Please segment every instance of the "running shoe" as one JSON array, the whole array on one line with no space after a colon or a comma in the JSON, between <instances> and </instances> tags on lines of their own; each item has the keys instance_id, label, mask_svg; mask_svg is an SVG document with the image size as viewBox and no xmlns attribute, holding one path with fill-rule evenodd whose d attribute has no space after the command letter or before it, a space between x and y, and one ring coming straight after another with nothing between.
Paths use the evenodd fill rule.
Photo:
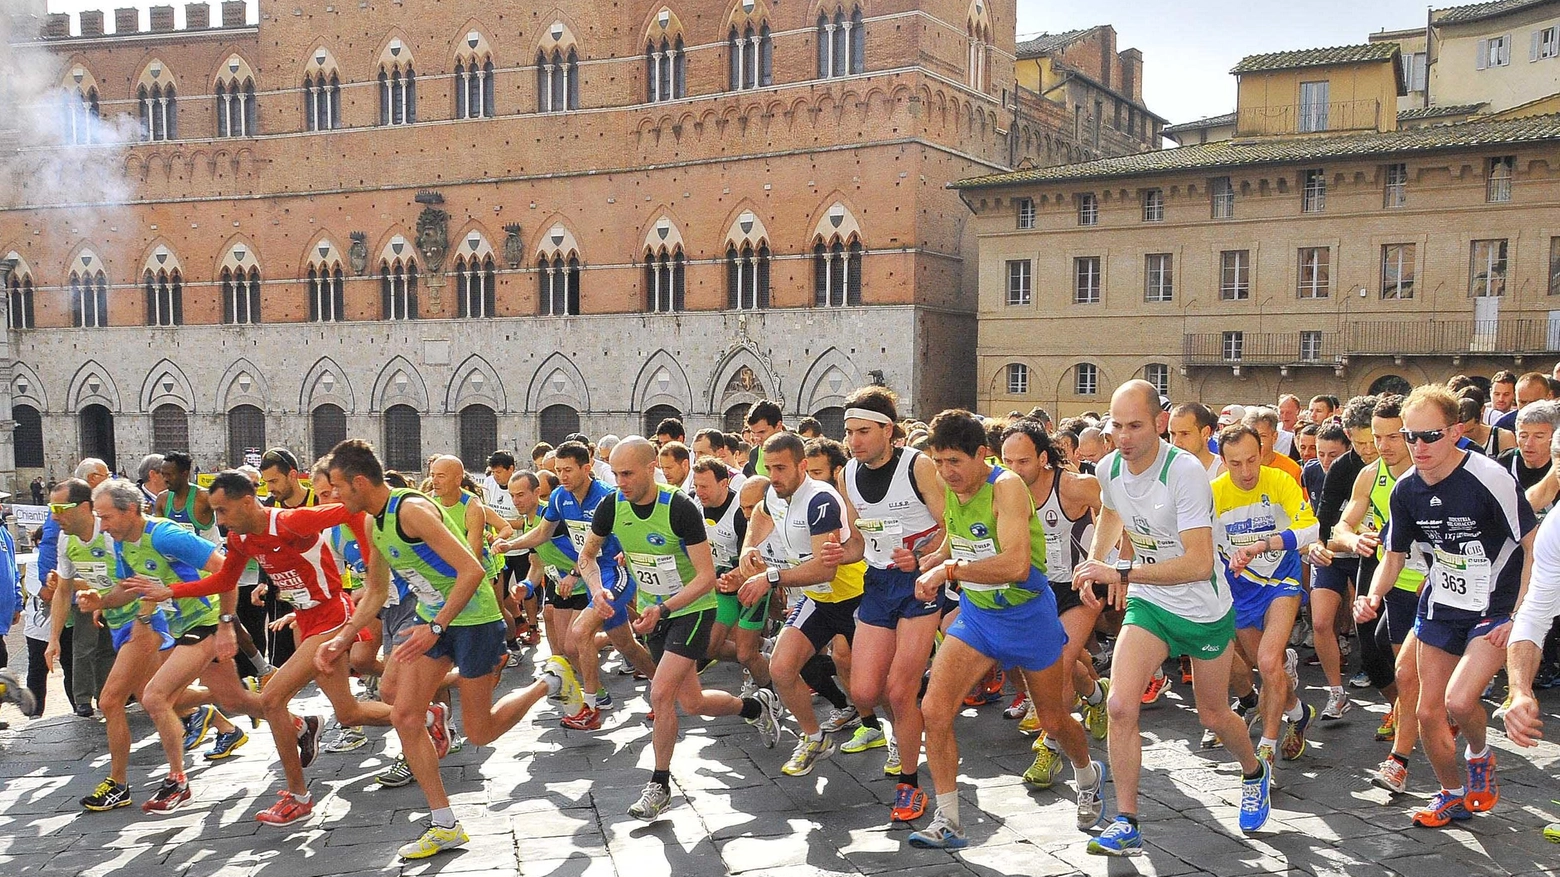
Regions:
<instances>
[{"instance_id":1,"label":"running shoe","mask_svg":"<svg viewBox=\"0 0 1560 877\"><path fill-rule=\"evenodd\" d=\"M389 788L399 788L410 784L414 778L408 763L403 756L398 756L388 768L377 776L375 780L379 785Z\"/></svg>"},{"instance_id":2,"label":"running shoe","mask_svg":"<svg viewBox=\"0 0 1560 877\"><path fill-rule=\"evenodd\" d=\"M319 751L320 738L323 727L323 721L318 716L308 716L301 720L297 741L301 767L306 768L312 765L317 758Z\"/></svg>"},{"instance_id":3,"label":"running shoe","mask_svg":"<svg viewBox=\"0 0 1560 877\"><path fill-rule=\"evenodd\" d=\"M998 668L988 672L976 689L965 697L963 702L965 706L977 707L986 705L1000 701L1002 688L1005 684L1005 672Z\"/></svg>"},{"instance_id":4,"label":"running shoe","mask_svg":"<svg viewBox=\"0 0 1560 877\"><path fill-rule=\"evenodd\" d=\"M583 696L577 677L566 659L554 656L547 659L542 668L540 675L557 679L560 687L553 695L565 704L571 715L579 712L584 705Z\"/></svg>"},{"instance_id":5,"label":"running shoe","mask_svg":"<svg viewBox=\"0 0 1560 877\"><path fill-rule=\"evenodd\" d=\"M1305 733L1316 714L1315 708L1309 704L1301 702L1302 716L1297 720L1286 723L1287 727L1280 746L1281 753L1284 760L1291 761L1298 759L1306 751L1307 745Z\"/></svg>"},{"instance_id":6,"label":"running shoe","mask_svg":"<svg viewBox=\"0 0 1560 877\"><path fill-rule=\"evenodd\" d=\"M1191 684L1193 680L1193 675L1192 664L1189 656L1181 655L1178 662L1183 684Z\"/></svg>"},{"instance_id":7,"label":"running shoe","mask_svg":"<svg viewBox=\"0 0 1560 877\"><path fill-rule=\"evenodd\" d=\"M836 749L835 745L828 736L824 735L817 739L804 735L799 739L792 756L781 769L784 774L794 777L805 776L812 771L817 761L830 757Z\"/></svg>"},{"instance_id":8,"label":"running shoe","mask_svg":"<svg viewBox=\"0 0 1560 877\"><path fill-rule=\"evenodd\" d=\"M1362 670L1350 678L1348 682L1349 687L1358 688L1367 688L1371 687L1370 679L1367 673Z\"/></svg>"},{"instance_id":9,"label":"running shoe","mask_svg":"<svg viewBox=\"0 0 1560 877\"><path fill-rule=\"evenodd\" d=\"M883 728L872 728L865 725L859 725L855 730L851 738L840 747L841 752L849 754L864 752L870 749L886 747L889 743Z\"/></svg>"},{"instance_id":10,"label":"running shoe","mask_svg":"<svg viewBox=\"0 0 1560 877\"><path fill-rule=\"evenodd\" d=\"M1543 837L1547 840L1553 843L1560 843L1560 822L1555 823L1551 823L1543 829Z\"/></svg>"},{"instance_id":11,"label":"running shoe","mask_svg":"<svg viewBox=\"0 0 1560 877\"><path fill-rule=\"evenodd\" d=\"M278 792L278 801L256 815L256 821L273 826L284 826L305 818L312 812L313 801L299 802L288 789Z\"/></svg>"},{"instance_id":12,"label":"running shoe","mask_svg":"<svg viewBox=\"0 0 1560 877\"><path fill-rule=\"evenodd\" d=\"M1329 693L1328 699L1320 716L1323 721L1334 721L1339 720L1354 707L1345 690L1339 689Z\"/></svg>"},{"instance_id":13,"label":"running shoe","mask_svg":"<svg viewBox=\"0 0 1560 877\"><path fill-rule=\"evenodd\" d=\"M1487 812L1493 809L1501 798L1496 768L1496 758L1494 750L1487 747L1484 757L1467 759L1468 778L1465 808L1472 812Z\"/></svg>"},{"instance_id":14,"label":"running shoe","mask_svg":"<svg viewBox=\"0 0 1560 877\"><path fill-rule=\"evenodd\" d=\"M1143 851L1141 834L1137 826L1133 825L1126 816L1119 816L1096 838L1089 840L1086 850L1089 854L1116 857L1133 857L1141 855Z\"/></svg>"},{"instance_id":15,"label":"running shoe","mask_svg":"<svg viewBox=\"0 0 1560 877\"><path fill-rule=\"evenodd\" d=\"M1020 734L1027 736L1035 735L1041 732L1040 721L1037 712L1032 701L1027 706L1026 712L1024 716L1019 722L1017 728Z\"/></svg>"},{"instance_id":16,"label":"running shoe","mask_svg":"<svg viewBox=\"0 0 1560 877\"><path fill-rule=\"evenodd\" d=\"M1501 704L1493 711L1491 718L1492 723L1502 721L1511 708L1512 696L1509 690Z\"/></svg>"},{"instance_id":17,"label":"running shoe","mask_svg":"<svg viewBox=\"0 0 1560 877\"><path fill-rule=\"evenodd\" d=\"M928 797L924 791L916 786L901 782L896 787L895 798L891 812L891 822L911 822L923 816L928 802Z\"/></svg>"},{"instance_id":18,"label":"running shoe","mask_svg":"<svg viewBox=\"0 0 1560 877\"><path fill-rule=\"evenodd\" d=\"M1089 786L1079 786L1077 801L1077 825L1080 831L1088 831L1097 826L1102 817L1104 804L1103 799L1103 790L1105 779L1105 765L1098 760L1090 762L1095 774L1095 782Z\"/></svg>"},{"instance_id":19,"label":"running shoe","mask_svg":"<svg viewBox=\"0 0 1560 877\"><path fill-rule=\"evenodd\" d=\"M775 748L779 741L781 732L781 722L783 718L783 708L776 694L768 689L761 688L754 693L754 699L760 704L761 712L759 716L747 721L755 726L766 748Z\"/></svg>"},{"instance_id":20,"label":"running shoe","mask_svg":"<svg viewBox=\"0 0 1560 877\"><path fill-rule=\"evenodd\" d=\"M469 838L459 822L448 828L440 827L431 823L417 841L401 846L397 854L404 859L421 859L430 857L442 851L460 847L469 842Z\"/></svg>"},{"instance_id":21,"label":"running shoe","mask_svg":"<svg viewBox=\"0 0 1560 877\"><path fill-rule=\"evenodd\" d=\"M1272 766L1269 760L1261 760L1262 773L1259 777L1242 780L1242 795L1240 807L1239 824L1243 833L1249 833L1261 830L1268 820L1271 810Z\"/></svg>"},{"instance_id":22,"label":"running shoe","mask_svg":"<svg viewBox=\"0 0 1560 877\"><path fill-rule=\"evenodd\" d=\"M0 670L0 701L8 701L14 703L24 715L33 716L37 708L35 695L9 670Z\"/></svg>"},{"instance_id":23,"label":"running shoe","mask_svg":"<svg viewBox=\"0 0 1560 877\"><path fill-rule=\"evenodd\" d=\"M1015 696L1010 705L1004 710L1003 715L1004 719L1014 720L1023 718L1029 712L1027 692L1021 689Z\"/></svg>"},{"instance_id":24,"label":"running shoe","mask_svg":"<svg viewBox=\"0 0 1560 877\"><path fill-rule=\"evenodd\" d=\"M602 728L602 716L600 710L587 705L581 707L579 711L573 715L563 717L560 721L561 726L568 729L582 731L593 731Z\"/></svg>"},{"instance_id":25,"label":"running shoe","mask_svg":"<svg viewBox=\"0 0 1560 877\"><path fill-rule=\"evenodd\" d=\"M1256 748L1256 754L1259 760L1267 765L1269 773L1269 786L1276 788L1276 782L1273 778L1273 769L1276 763L1276 755L1272 746L1266 745L1258 745Z\"/></svg>"},{"instance_id":26,"label":"running shoe","mask_svg":"<svg viewBox=\"0 0 1560 877\"><path fill-rule=\"evenodd\" d=\"M1395 704L1385 716L1382 722L1375 731L1374 738L1377 742L1384 742L1394 740L1396 735L1396 725Z\"/></svg>"},{"instance_id":27,"label":"running shoe","mask_svg":"<svg viewBox=\"0 0 1560 877\"><path fill-rule=\"evenodd\" d=\"M1142 696L1142 704L1146 705L1156 703L1171 686L1171 680L1161 667L1155 673Z\"/></svg>"},{"instance_id":28,"label":"running shoe","mask_svg":"<svg viewBox=\"0 0 1560 877\"><path fill-rule=\"evenodd\" d=\"M1223 742L1215 732L1210 729L1205 728L1202 735L1200 743L1200 748L1206 750L1217 749L1223 747Z\"/></svg>"},{"instance_id":29,"label":"running shoe","mask_svg":"<svg viewBox=\"0 0 1560 877\"><path fill-rule=\"evenodd\" d=\"M367 738L361 726L339 726L333 736L324 746L324 751L332 753L343 753L357 749L367 744Z\"/></svg>"},{"instance_id":30,"label":"running shoe","mask_svg":"<svg viewBox=\"0 0 1560 877\"><path fill-rule=\"evenodd\" d=\"M1098 681L1101 691L1099 704L1090 704L1085 698L1081 709L1084 725L1095 740L1105 740L1108 735L1109 722L1108 709L1108 701L1111 683L1107 677Z\"/></svg>"},{"instance_id":31,"label":"running shoe","mask_svg":"<svg viewBox=\"0 0 1560 877\"><path fill-rule=\"evenodd\" d=\"M908 838L910 845L918 848L941 849L962 849L969 844L962 827L950 821L940 809L925 829L910 834Z\"/></svg>"},{"instance_id":32,"label":"running shoe","mask_svg":"<svg viewBox=\"0 0 1560 877\"><path fill-rule=\"evenodd\" d=\"M189 801L191 796L187 782L178 782L166 778L155 795L142 804L141 809L146 813L167 813L176 810L183 804Z\"/></svg>"},{"instance_id":33,"label":"running shoe","mask_svg":"<svg viewBox=\"0 0 1560 877\"><path fill-rule=\"evenodd\" d=\"M901 769L902 765L900 753L897 743L894 739L889 738L887 748L887 753L883 769L885 776L894 777L901 775Z\"/></svg>"},{"instance_id":34,"label":"running shoe","mask_svg":"<svg viewBox=\"0 0 1560 877\"><path fill-rule=\"evenodd\" d=\"M837 732L860 724L860 714L854 705L848 705L843 709L833 709L828 717L820 725L821 730L827 734Z\"/></svg>"},{"instance_id":35,"label":"running shoe","mask_svg":"<svg viewBox=\"0 0 1560 877\"><path fill-rule=\"evenodd\" d=\"M1390 756L1381 763L1371 775L1371 784L1396 794L1406 793L1407 775L1407 765Z\"/></svg>"},{"instance_id":36,"label":"running shoe","mask_svg":"<svg viewBox=\"0 0 1560 877\"><path fill-rule=\"evenodd\" d=\"M633 817L642 821L649 822L656 820L663 811L669 806L671 801L669 790L665 785L652 781L646 784L639 799L628 809L628 814Z\"/></svg>"},{"instance_id":37,"label":"running shoe","mask_svg":"<svg viewBox=\"0 0 1560 877\"><path fill-rule=\"evenodd\" d=\"M1298 673L1299 660L1297 652L1292 648L1288 648L1285 654L1285 672L1290 682L1292 692L1297 698L1302 690Z\"/></svg>"},{"instance_id":38,"label":"running shoe","mask_svg":"<svg viewBox=\"0 0 1560 877\"><path fill-rule=\"evenodd\" d=\"M182 721L185 730L184 741L184 751L189 752L199 746L209 732L216 713L215 708L209 705L201 705Z\"/></svg>"},{"instance_id":39,"label":"running shoe","mask_svg":"<svg viewBox=\"0 0 1560 877\"><path fill-rule=\"evenodd\" d=\"M1038 789L1049 789L1063 768L1063 759L1058 753L1054 752L1047 746L1041 745L1037 750L1033 764L1022 774L1022 779L1025 784Z\"/></svg>"},{"instance_id":40,"label":"running shoe","mask_svg":"<svg viewBox=\"0 0 1560 877\"><path fill-rule=\"evenodd\" d=\"M87 811L98 812L107 811L130 805L131 801L129 788L126 784L118 783L110 779L106 779L98 785L93 793L80 800L82 805Z\"/></svg>"},{"instance_id":41,"label":"running shoe","mask_svg":"<svg viewBox=\"0 0 1560 877\"><path fill-rule=\"evenodd\" d=\"M596 692L596 706L599 711L608 711L613 709L615 704L609 692L603 687Z\"/></svg>"},{"instance_id":42,"label":"running shoe","mask_svg":"<svg viewBox=\"0 0 1560 877\"><path fill-rule=\"evenodd\" d=\"M1464 797L1442 789L1434 796L1426 807L1412 814L1412 823L1418 827L1436 828L1443 827L1454 821L1464 821L1472 818L1472 814L1465 805Z\"/></svg>"},{"instance_id":43,"label":"running shoe","mask_svg":"<svg viewBox=\"0 0 1560 877\"><path fill-rule=\"evenodd\" d=\"M232 731L224 733L218 733L214 741L213 747L204 754L204 759L208 761L222 760L231 757L241 747L247 743L249 739L246 732L235 726Z\"/></svg>"}]
</instances>

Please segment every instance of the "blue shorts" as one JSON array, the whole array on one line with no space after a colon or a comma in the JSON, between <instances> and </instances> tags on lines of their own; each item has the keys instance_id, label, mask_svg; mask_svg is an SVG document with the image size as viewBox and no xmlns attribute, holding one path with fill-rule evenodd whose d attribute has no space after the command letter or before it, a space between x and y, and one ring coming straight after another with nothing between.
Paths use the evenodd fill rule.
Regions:
<instances>
[{"instance_id":1,"label":"blue shorts","mask_svg":"<svg viewBox=\"0 0 1560 877\"><path fill-rule=\"evenodd\" d=\"M1027 671L1042 671L1058 661L1068 638L1057 614L1055 598L1048 586L1033 598L1019 605L997 610L984 609L970 601L960 601L963 607L945 635L961 640L979 653L995 660L1000 668L1015 667Z\"/></svg>"},{"instance_id":2,"label":"blue shorts","mask_svg":"<svg viewBox=\"0 0 1560 877\"><path fill-rule=\"evenodd\" d=\"M917 574L903 571L897 568L881 569L868 565L864 577L864 589L856 622L893 630L901 619L910 619L936 614L941 610L941 594L926 602L918 600L914 593Z\"/></svg>"},{"instance_id":3,"label":"blue shorts","mask_svg":"<svg viewBox=\"0 0 1560 877\"><path fill-rule=\"evenodd\" d=\"M1350 586L1359 580L1359 565L1357 560L1339 557L1330 566L1312 566L1312 590L1327 590L1335 592L1342 597L1346 595Z\"/></svg>"},{"instance_id":4,"label":"blue shorts","mask_svg":"<svg viewBox=\"0 0 1560 877\"><path fill-rule=\"evenodd\" d=\"M1416 592L1394 587L1384 597L1383 606L1390 644L1399 647L1405 642L1408 635L1415 630L1418 612L1419 598Z\"/></svg>"},{"instance_id":5,"label":"blue shorts","mask_svg":"<svg viewBox=\"0 0 1560 877\"><path fill-rule=\"evenodd\" d=\"M610 584L605 587L610 596L614 611L611 617L605 620L601 628L605 631L611 631L629 622L629 608L635 604L637 592L637 586L629 576L621 576L616 584L624 586L621 591L614 589ZM593 612L596 599L592 593L589 606ZM582 582L578 587L584 586Z\"/></svg>"},{"instance_id":6,"label":"blue shorts","mask_svg":"<svg viewBox=\"0 0 1560 877\"><path fill-rule=\"evenodd\" d=\"M1480 618L1433 619L1418 617L1413 631L1420 642L1456 656L1462 656L1470 643L1511 620L1509 614Z\"/></svg>"},{"instance_id":7,"label":"blue shorts","mask_svg":"<svg viewBox=\"0 0 1560 877\"><path fill-rule=\"evenodd\" d=\"M158 651L165 651L174 647L176 642L170 631L164 612L158 610L144 620L140 619L126 623L120 627L111 629L112 648L117 652L130 640L134 632L134 626L139 623L146 623L150 625L151 629L159 635L161 640Z\"/></svg>"},{"instance_id":8,"label":"blue shorts","mask_svg":"<svg viewBox=\"0 0 1560 877\"><path fill-rule=\"evenodd\" d=\"M473 679L489 675L499 668L507 657L506 626L502 620L472 625L451 626L424 655L430 658L438 659L451 658L462 678ZM414 624L428 624L418 617Z\"/></svg>"},{"instance_id":9,"label":"blue shorts","mask_svg":"<svg viewBox=\"0 0 1560 877\"><path fill-rule=\"evenodd\" d=\"M1231 590L1236 617L1235 622L1237 629L1254 629L1261 631L1265 629L1266 615L1271 604L1278 599L1285 597L1297 597L1301 595L1301 589L1297 586L1263 586L1241 583L1235 585Z\"/></svg>"}]
</instances>

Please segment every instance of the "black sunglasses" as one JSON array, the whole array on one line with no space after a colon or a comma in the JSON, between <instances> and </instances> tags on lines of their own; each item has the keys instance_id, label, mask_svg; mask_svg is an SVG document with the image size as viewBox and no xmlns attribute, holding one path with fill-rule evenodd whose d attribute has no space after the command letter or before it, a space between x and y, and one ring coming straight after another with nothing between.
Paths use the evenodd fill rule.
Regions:
<instances>
[{"instance_id":1,"label":"black sunglasses","mask_svg":"<svg viewBox=\"0 0 1560 877\"><path fill-rule=\"evenodd\" d=\"M1428 444L1433 444L1442 440L1447 434L1447 429L1425 430L1413 430L1402 428L1398 431L1406 443L1411 444L1418 442Z\"/></svg>"}]
</instances>

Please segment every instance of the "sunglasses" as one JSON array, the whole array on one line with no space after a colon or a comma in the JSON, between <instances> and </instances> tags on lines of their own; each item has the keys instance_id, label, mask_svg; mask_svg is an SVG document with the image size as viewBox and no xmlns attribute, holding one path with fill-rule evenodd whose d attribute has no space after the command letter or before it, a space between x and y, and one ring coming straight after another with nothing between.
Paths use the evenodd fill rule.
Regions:
<instances>
[{"instance_id":1,"label":"sunglasses","mask_svg":"<svg viewBox=\"0 0 1560 877\"><path fill-rule=\"evenodd\" d=\"M1399 432L1405 442L1409 444L1417 443L1432 444L1439 442L1447 435L1447 429L1427 430L1411 430L1403 427Z\"/></svg>"},{"instance_id":2,"label":"sunglasses","mask_svg":"<svg viewBox=\"0 0 1560 877\"><path fill-rule=\"evenodd\" d=\"M68 512L77 506L83 504L82 502L76 502L72 503L49 503L48 506L50 513L57 514L63 514Z\"/></svg>"}]
</instances>

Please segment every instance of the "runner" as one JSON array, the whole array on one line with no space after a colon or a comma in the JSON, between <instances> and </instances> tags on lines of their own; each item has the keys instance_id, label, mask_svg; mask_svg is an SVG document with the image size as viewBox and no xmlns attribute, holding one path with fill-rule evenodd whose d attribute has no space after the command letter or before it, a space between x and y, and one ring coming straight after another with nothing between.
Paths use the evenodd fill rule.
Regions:
<instances>
[{"instance_id":1,"label":"runner","mask_svg":"<svg viewBox=\"0 0 1560 877\"><path fill-rule=\"evenodd\" d=\"M1285 453L1278 451L1276 444L1279 436L1278 416L1274 409L1262 406L1247 407L1239 422L1252 428L1260 439L1262 456L1261 465L1279 469L1294 480L1296 484L1300 484L1301 471L1299 465Z\"/></svg>"},{"instance_id":2,"label":"runner","mask_svg":"<svg viewBox=\"0 0 1560 877\"><path fill-rule=\"evenodd\" d=\"M886 388L873 386L856 390L847 398L844 422L851 459L845 466L841 490L854 513L854 529L862 534L860 558L847 549L845 561L866 560L863 591L852 643L851 698L858 710L868 712L883 704L892 712L894 737L900 760L892 822L910 822L923 816L928 798L918 782L923 722L919 700L923 675L937 634L940 617L940 594L923 601L915 595L920 556L933 552L942 540L944 493L933 460L918 451L894 446L899 418L896 396ZM869 728L880 722L872 715Z\"/></svg>"},{"instance_id":3,"label":"runner","mask_svg":"<svg viewBox=\"0 0 1560 877\"><path fill-rule=\"evenodd\" d=\"M1390 497L1392 515L1385 542L1387 550L1368 595L1356 601L1356 616L1376 614L1410 551L1427 557L1430 566L1415 620L1420 691L1418 713L1426 754L1442 787L1428 806L1412 814L1413 824L1438 828L1493 809L1500 798L1495 757L1486 740L1487 715L1479 698L1504 661L1511 617L1527 586L1536 522L1531 508L1515 482L1487 457L1460 450L1457 400L1442 386L1421 386L1403 402L1403 439L1408 442L1414 468L1399 480ZM1467 776L1462 772L1447 719L1449 714L1466 740Z\"/></svg>"},{"instance_id":4,"label":"runner","mask_svg":"<svg viewBox=\"0 0 1560 877\"><path fill-rule=\"evenodd\" d=\"M1508 738L1520 747L1534 748L1543 737L1539 708L1534 693L1534 681L1542 661L1544 643L1560 610L1560 515L1544 519L1538 528L1534 546L1530 585L1517 610L1507 649L1507 670L1511 695L1505 708L1504 723ZM1542 835L1552 842L1560 842L1560 822L1547 824ZM1560 442L1552 444L1553 453L1560 457Z\"/></svg>"},{"instance_id":5,"label":"runner","mask_svg":"<svg viewBox=\"0 0 1560 877\"><path fill-rule=\"evenodd\" d=\"M692 459L688 448L679 440L670 440L660 445L658 453L658 469L665 483L677 489L690 499L694 498L692 471Z\"/></svg>"},{"instance_id":6,"label":"runner","mask_svg":"<svg viewBox=\"0 0 1560 877\"><path fill-rule=\"evenodd\" d=\"M653 822L670 804L670 765L679 729L678 707L691 715L718 716L740 715L757 726L767 746L773 747L779 733L777 708L772 692L761 689L748 699L701 688L695 664L708 652L710 631L716 617L715 571L702 514L693 501L676 489L655 482L656 454L654 444L632 435L616 444L610 460L619 487L609 500L598 505L577 564L592 593L596 615L606 617L615 611L597 560L608 546L621 546L637 585L638 618L632 626L635 633L648 636L660 654L651 683L654 767L640 798L627 811L636 819Z\"/></svg>"},{"instance_id":7,"label":"runner","mask_svg":"<svg viewBox=\"0 0 1560 877\"><path fill-rule=\"evenodd\" d=\"M1343 687L1343 660L1347 655L1343 648L1348 641L1340 630L1339 624L1351 620L1339 614L1340 607L1352 607L1354 584L1359 568L1359 557L1337 555L1327 547L1331 525L1324 530L1318 513L1318 539L1305 548L1312 570L1310 597L1315 636L1314 647L1328 686L1328 699L1319 717L1325 722L1340 720L1353 706ZM1325 492L1326 480L1352 450L1348 433L1340 423L1329 420L1317 432L1317 459L1308 464L1302 473L1313 508L1319 507Z\"/></svg>"},{"instance_id":8,"label":"runner","mask_svg":"<svg viewBox=\"0 0 1560 877\"><path fill-rule=\"evenodd\" d=\"M374 524L363 546L369 549L367 593L345 625L322 647L315 664L322 669L344 657L356 635L377 611L387 595L392 572L406 580L417 599L417 620L396 648L392 659L408 665L389 713L405 757L431 808L430 825L418 840L400 847L399 856L414 860L464 845L469 839L454 815L439 772L439 749L448 746L449 736L432 701L452 667L458 671L457 685L462 703L462 727L471 745L487 745L518 723L535 704L550 694L561 694L572 704L580 701L578 684L566 661L550 658L536 683L492 701L505 653L503 621L492 589L483 587L486 570L456 534L453 522L434 502L409 489L387 487L380 462L368 443L349 439L337 445L330 454L331 483L348 512L371 514Z\"/></svg>"},{"instance_id":9,"label":"runner","mask_svg":"<svg viewBox=\"0 0 1560 877\"><path fill-rule=\"evenodd\" d=\"M206 489L191 483L190 479L194 466L191 456L181 450L164 454L162 470L166 488L154 503L156 514L176 523L211 543L218 544L220 540L214 515L211 510Z\"/></svg>"},{"instance_id":10,"label":"runner","mask_svg":"<svg viewBox=\"0 0 1560 877\"><path fill-rule=\"evenodd\" d=\"M771 435L788 430L782 420L782 411L777 403L767 400L761 400L751 405L745 421L749 437L746 442L753 450L746 451L749 457L744 463L743 473L745 477L751 477L755 475L768 476L763 445Z\"/></svg>"},{"instance_id":11,"label":"runner","mask_svg":"<svg viewBox=\"0 0 1560 877\"><path fill-rule=\"evenodd\" d=\"M501 574L495 581L508 622L513 624L508 646L512 655L519 652L522 644L536 646L540 641L539 601L535 595L514 597L514 587L529 578L532 553L526 549L502 553L503 563ZM484 502L517 534L528 528L531 522L521 518L516 509L511 490L511 482L515 474L515 459L509 452L500 450L490 455L487 462L489 471L482 484Z\"/></svg>"},{"instance_id":12,"label":"runner","mask_svg":"<svg viewBox=\"0 0 1560 877\"><path fill-rule=\"evenodd\" d=\"M736 661L744 667L755 686L768 687L771 683L768 661L761 651L762 634L769 611L768 594L751 607L743 606L736 593L743 579L736 571L747 529L747 520L738 493L731 485L731 472L720 460L706 455L694 463L692 471L695 495L701 507L717 576L716 595L717 613L711 629L709 657Z\"/></svg>"},{"instance_id":13,"label":"runner","mask_svg":"<svg viewBox=\"0 0 1560 877\"><path fill-rule=\"evenodd\" d=\"M965 410L942 411L932 422L929 446L944 485L943 544L922 558L914 595L922 602L933 601L946 583L961 588L960 612L937 651L924 703L928 759L938 807L928 827L907 837L913 847L957 849L968 845L959 812L957 781L958 751L953 724L966 692L993 668L1015 666L1021 671L1045 732L1056 739L1072 764L1078 793L1077 822L1081 831L1093 827L1101 817L1104 766L1090 758L1086 731L1068 712L1070 668L1063 664L1063 647L1068 637L1056 613L1056 602L1045 575L1046 549L1043 527L1022 479L990 463L988 441L982 422Z\"/></svg>"},{"instance_id":14,"label":"runner","mask_svg":"<svg viewBox=\"0 0 1560 877\"><path fill-rule=\"evenodd\" d=\"M1243 769L1239 825L1243 832L1256 832L1266 824L1270 809L1270 766L1257 757L1242 721L1227 705L1235 614L1228 591L1214 579L1213 502L1205 468L1194 458L1158 438L1169 425L1152 384L1136 379L1115 391L1110 405L1119 449L1101 461L1102 508L1088 559L1074 571L1074 585L1086 603L1095 605L1094 584L1109 585L1109 606L1127 609L1114 652L1109 736L1110 766L1116 787L1118 816L1087 848L1094 855L1137 855L1143 844L1138 823L1138 785L1142 757L1139 727L1140 697L1156 669L1174 652L1192 655L1194 700L1202 723L1225 741ZM1104 560L1124 534L1131 540L1137 562Z\"/></svg>"}]
</instances>

